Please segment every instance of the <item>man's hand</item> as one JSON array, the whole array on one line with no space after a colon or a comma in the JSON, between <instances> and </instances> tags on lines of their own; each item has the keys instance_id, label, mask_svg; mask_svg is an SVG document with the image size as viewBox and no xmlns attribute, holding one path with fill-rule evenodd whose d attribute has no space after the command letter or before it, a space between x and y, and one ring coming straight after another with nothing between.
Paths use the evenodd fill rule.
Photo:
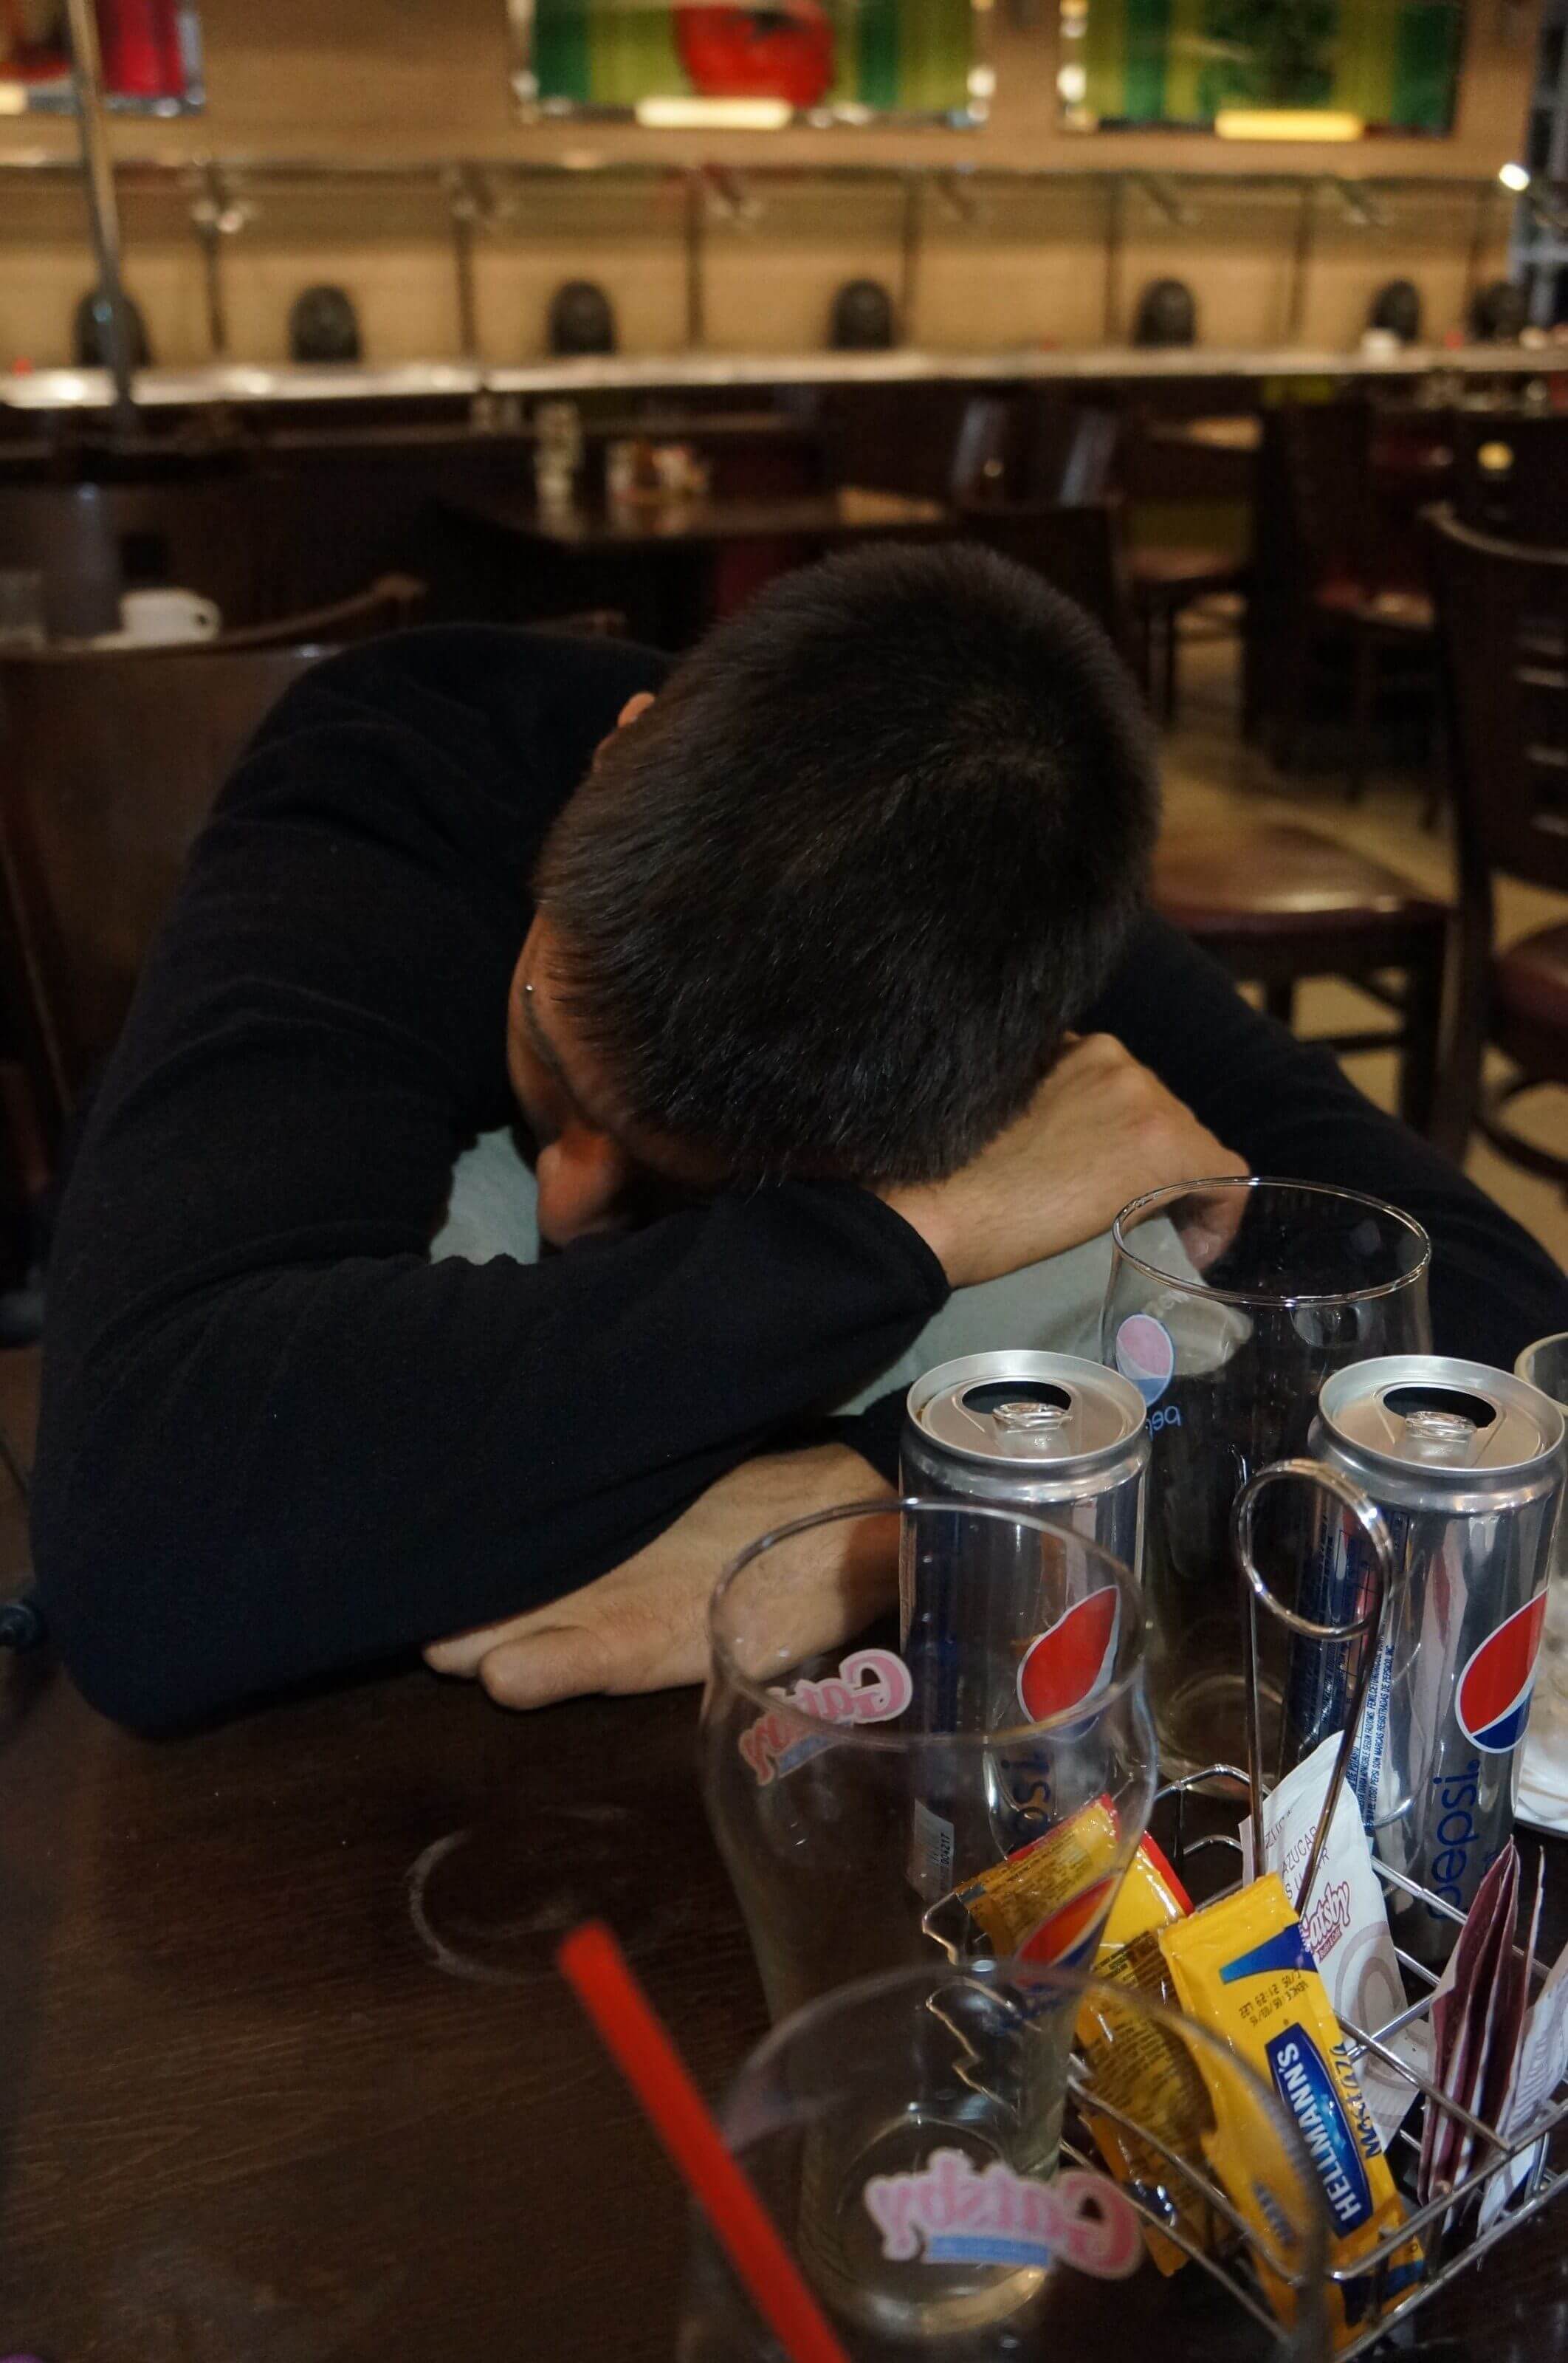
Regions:
<instances>
[{"instance_id":1,"label":"man's hand","mask_svg":"<svg viewBox=\"0 0 1568 2363\"><path fill-rule=\"evenodd\" d=\"M850 1502L894 1497L867 1462L845 1447L833 1445L756 1458L717 1482L657 1538L618 1569L547 1606L430 1645L424 1655L435 1671L478 1680L498 1703L529 1709L588 1692L629 1693L702 1681L708 1670L706 1611L714 1584L728 1561L764 1532L795 1518ZM801 1604L801 1650L826 1647L861 1629L897 1592L896 1528L887 1551L867 1556L865 1528L884 1526L880 1519L829 1527L811 1561L822 1582Z\"/></svg>"},{"instance_id":2,"label":"man's hand","mask_svg":"<svg viewBox=\"0 0 1568 2363\"><path fill-rule=\"evenodd\" d=\"M965 1168L942 1183L890 1187L878 1193L928 1241L955 1288L983 1281L1070 1248L1105 1231L1122 1206L1146 1191L1182 1181L1245 1174L1247 1167L1113 1037L1099 1035L1069 1040L1024 1114Z\"/></svg>"}]
</instances>

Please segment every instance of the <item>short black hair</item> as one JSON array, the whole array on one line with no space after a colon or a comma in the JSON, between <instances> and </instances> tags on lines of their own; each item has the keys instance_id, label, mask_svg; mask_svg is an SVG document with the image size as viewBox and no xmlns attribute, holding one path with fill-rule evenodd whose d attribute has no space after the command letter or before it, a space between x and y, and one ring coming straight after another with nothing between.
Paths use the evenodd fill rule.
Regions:
<instances>
[{"instance_id":1,"label":"short black hair","mask_svg":"<svg viewBox=\"0 0 1568 2363\"><path fill-rule=\"evenodd\" d=\"M780 577L679 664L653 708L613 740L549 833L535 879L539 903L561 937L562 994L632 1119L717 1153L736 1180L814 1171L878 1184L938 1180L958 1168L1021 1110L1122 948L1143 890L1159 807L1153 739L1133 684L1099 628L1040 578L979 547L867 548Z\"/></svg>"}]
</instances>

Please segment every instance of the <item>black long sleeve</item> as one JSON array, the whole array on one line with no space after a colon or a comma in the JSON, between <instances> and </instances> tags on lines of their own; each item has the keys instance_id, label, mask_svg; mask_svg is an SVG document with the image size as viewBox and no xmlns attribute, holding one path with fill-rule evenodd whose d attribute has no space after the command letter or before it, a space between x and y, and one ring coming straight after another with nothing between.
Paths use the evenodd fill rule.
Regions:
<instances>
[{"instance_id":1,"label":"black long sleeve","mask_svg":"<svg viewBox=\"0 0 1568 2363\"><path fill-rule=\"evenodd\" d=\"M633 650L472 629L420 633L334 660L305 677L267 723L203 835L97 1098L67 1192L51 1265L34 1518L35 1563L50 1623L86 1694L121 1719L156 1729L557 1596L621 1560L729 1469L896 1357L944 1299L944 1278L914 1231L853 1188L795 1184L685 1215L535 1265L428 1263L424 1251L461 1139L510 1114L503 1059L506 986L530 914L526 882L541 838L628 694L658 682L658 661ZM1499 1360L1568 1317L1561 1273L1452 1170L1361 1099L1330 1061L1249 1010L1189 944L1149 921L1089 1024L1116 1033L1256 1169L1367 1186L1416 1212L1434 1235L1433 1304L1440 1345ZM892 1406L835 1428L886 1467Z\"/></svg>"},{"instance_id":2,"label":"black long sleeve","mask_svg":"<svg viewBox=\"0 0 1568 2363\"><path fill-rule=\"evenodd\" d=\"M52 1628L83 1690L118 1718L155 1729L553 1597L616 1562L807 1405L846 1391L903 1347L946 1292L941 1270L916 1234L874 1199L848 1187L791 1185L662 1221L623 1241L583 1246L537 1265L429 1263L423 1253L462 1137L508 1113L504 1057L506 985L529 918L526 882L537 843L627 694L657 682L657 662L632 651L494 632L431 631L342 657L305 677L267 723L203 835L99 1093L65 1197L51 1269L34 1514L36 1570Z\"/></svg>"}]
</instances>

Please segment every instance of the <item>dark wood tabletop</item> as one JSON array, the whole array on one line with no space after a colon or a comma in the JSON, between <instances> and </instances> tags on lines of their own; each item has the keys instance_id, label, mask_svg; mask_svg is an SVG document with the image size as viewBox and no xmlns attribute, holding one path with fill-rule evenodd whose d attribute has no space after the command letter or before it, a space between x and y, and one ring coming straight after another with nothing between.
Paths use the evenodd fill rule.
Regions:
<instances>
[{"instance_id":1,"label":"dark wood tabletop","mask_svg":"<svg viewBox=\"0 0 1568 2363\"><path fill-rule=\"evenodd\" d=\"M755 498L717 498L541 510L528 488L521 485L516 491L465 496L450 503L466 518L534 543L573 552L624 552L716 546L730 542L795 540L828 547L862 539L938 534L951 522L941 503L899 493L851 486Z\"/></svg>"},{"instance_id":2,"label":"dark wood tabletop","mask_svg":"<svg viewBox=\"0 0 1568 2363\"><path fill-rule=\"evenodd\" d=\"M695 1694L584 1703L530 1717L507 1717L473 1691L417 1672L275 1706L193 1739L152 1745L110 1729L48 1668L0 1659L0 2345L59 2363L506 2363L522 2357L669 2363L683 2264L685 2213L670 2172L550 1965L559 1932L591 1911L611 1920L705 2088L717 2090L765 2024L761 1998L736 1910L705 1827L694 1778ZM1452 2363L1534 2363L1568 2354L1568 2224L1549 2215L1433 2303L1410 2352ZM1552 1947L1568 1933L1568 1860L1559 1847Z\"/></svg>"}]
</instances>

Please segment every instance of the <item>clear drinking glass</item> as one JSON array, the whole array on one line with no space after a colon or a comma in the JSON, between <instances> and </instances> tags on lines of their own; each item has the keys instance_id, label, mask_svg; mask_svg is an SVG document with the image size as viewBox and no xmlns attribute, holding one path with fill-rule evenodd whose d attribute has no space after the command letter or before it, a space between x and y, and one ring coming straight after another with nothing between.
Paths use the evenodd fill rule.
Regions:
<instances>
[{"instance_id":1,"label":"clear drinking glass","mask_svg":"<svg viewBox=\"0 0 1568 2363\"><path fill-rule=\"evenodd\" d=\"M1034 1964L998 1961L955 1970L904 1969L843 1988L789 2018L750 2056L720 2107L720 2125L856 2363L999 2363L1005 2357L1123 2363L1133 2354L1181 2363L1327 2357L1321 2290L1326 2230L1320 2191L1296 2128L1253 2073L1203 2029L1128 1989ZM782 2363L782 2356L701 2223L694 2232L678 2363ZM1202 2134L1219 2104L1245 2158L1278 2305L1270 2303L1208 2194ZM1123 2144L1133 2056L1161 2062L1163 2150L1137 2153L1137 2176L1121 2182L1106 2174L1097 2137ZM1146 2223L1226 2252L1227 2291L1192 2263L1171 2279L1156 2268L1143 2234ZM1095 2035L1072 2057L1076 2033Z\"/></svg>"},{"instance_id":2,"label":"clear drinking glass","mask_svg":"<svg viewBox=\"0 0 1568 2363\"><path fill-rule=\"evenodd\" d=\"M1254 1178L1192 1182L1148 1193L1124 1209L1113 1226L1114 1254L1101 1325L1101 1359L1137 1383L1149 1408L1151 1455L1143 1571L1151 1698L1165 1778L1217 1763L1246 1762L1241 1597L1230 1541L1231 1509L1242 1484L1266 1463L1302 1453L1322 1381L1342 1366L1383 1354L1430 1350L1427 1288L1430 1244L1417 1222L1375 1199L1318 1184ZM1264 1736L1272 1760L1276 1735L1280 1666L1263 1665Z\"/></svg>"},{"instance_id":3,"label":"clear drinking glass","mask_svg":"<svg viewBox=\"0 0 1568 2363\"><path fill-rule=\"evenodd\" d=\"M709 1614L712 1660L701 1718L705 1806L746 1921L774 2017L856 1976L904 1963L1027 1951L1045 1959L1088 1954L1153 1806L1156 1748L1142 1686L1142 1605L1132 1572L1096 1544L1013 1510L915 1499L846 1506L764 1535L720 1579ZM972 1909L956 1892L979 1880Z\"/></svg>"},{"instance_id":4,"label":"clear drinking glass","mask_svg":"<svg viewBox=\"0 0 1568 2363\"><path fill-rule=\"evenodd\" d=\"M1540 1677L1552 1699L1568 1703L1568 1512L1560 1513L1552 1551L1547 1613L1540 1645ZM1568 1412L1568 1331L1538 1339L1521 1352L1515 1363L1516 1375L1532 1384Z\"/></svg>"}]
</instances>

